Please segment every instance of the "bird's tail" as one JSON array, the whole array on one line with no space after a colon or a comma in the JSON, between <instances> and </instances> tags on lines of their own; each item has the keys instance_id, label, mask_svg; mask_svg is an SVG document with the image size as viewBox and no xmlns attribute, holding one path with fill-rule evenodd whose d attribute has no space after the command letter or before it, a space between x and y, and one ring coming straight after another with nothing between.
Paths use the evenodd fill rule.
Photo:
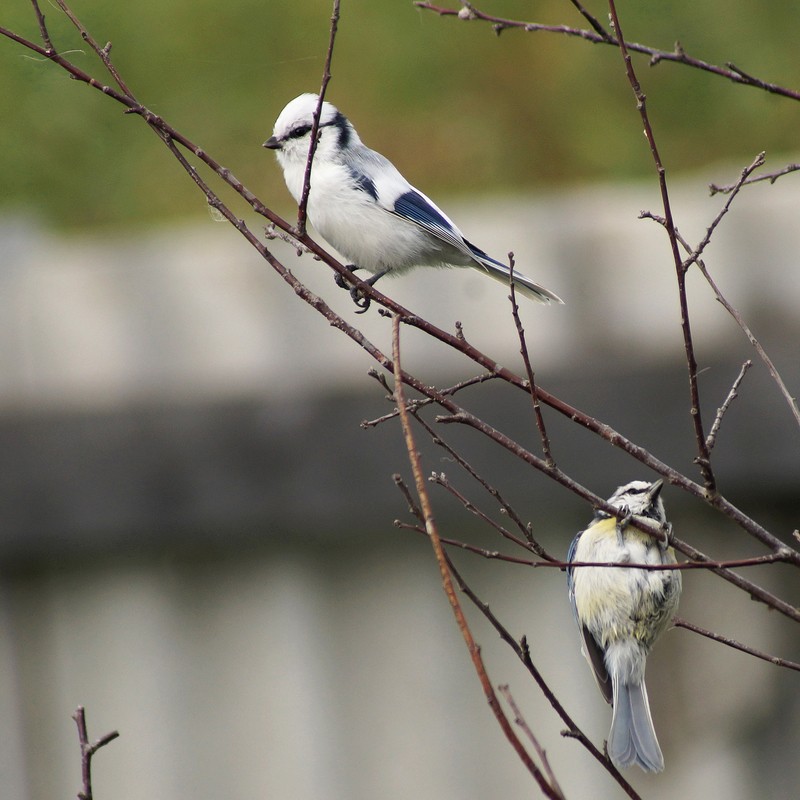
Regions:
<instances>
[{"instance_id":1,"label":"bird's tail","mask_svg":"<svg viewBox=\"0 0 800 800\"><path fill-rule=\"evenodd\" d=\"M664 760L655 732L650 712L646 688L643 680L638 683L625 683L615 678L613 688L613 716L607 746L608 753L613 763L619 767L627 767L637 763L644 771L659 772L664 769Z\"/></svg>"},{"instance_id":2,"label":"bird's tail","mask_svg":"<svg viewBox=\"0 0 800 800\"><path fill-rule=\"evenodd\" d=\"M564 304L563 300L554 293L536 283L514 269L513 280L516 290L522 294L532 299L545 304L555 303ZM475 246L467 242L476 261L490 276L502 282L508 287L510 270L508 266L496 261Z\"/></svg>"}]
</instances>

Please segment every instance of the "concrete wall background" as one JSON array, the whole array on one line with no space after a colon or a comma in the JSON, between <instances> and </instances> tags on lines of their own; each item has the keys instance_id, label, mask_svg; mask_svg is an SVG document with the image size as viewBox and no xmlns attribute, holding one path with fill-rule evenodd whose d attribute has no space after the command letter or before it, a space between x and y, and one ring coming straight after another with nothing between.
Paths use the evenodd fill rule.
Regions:
<instances>
[{"instance_id":1,"label":"concrete wall background","mask_svg":"<svg viewBox=\"0 0 800 800\"><path fill-rule=\"evenodd\" d=\"M367 371L370 360L304 305L221 224L121 238L78 239L55 236L30 221L9 219L0 230L0 554L3 560L0 627L0 780L8 797L37 800L78 791L77 741L69 714L85 703L92 736L119 727L123 737L96 756L95 796L181 798L474 798L530 796L531 783L491 719L440 588L428 544L390 526L406 510L389 476L407 469L396 428L362 431L357 423L390 410ZM497 256L513 248L520 269L566 298L565 308L523 307L523 319L540 383L691 474L693 452L673 274L665 238L655 224L635 220L640 208L658 209L652 187L597 187L579 192L448 209L469 237ZM800 715L796 676L678 630L660 644L648 670L654 715L668 764L663 777L629 776L646 797L791 797L800 777L796 761ZM715 277L773 357L793 392L800 383L797 193L788 179L746 191L714 238L706 259ZM798 526L798 430L761 365L755 363L723 428L716 455L724 492L782 536ZM516 635L528 635L537 664L589 734L601 743L611 719L580 656L560 574L524 571L462 555L459 561L472 583ZM468 339L509 366L520 367L504 289L473 272L419 272L382 285L385 291L445 328L461 320ZM615 797L619 793L560 732L557 720L492 631L471 613L494 683L507 683L544 744L568 797ZM464 447L559 554L591 512L564 492L458 431L443 432ZM709 576L694 575L686 580L682 616L782 656L800 659L800 643L793 627ZM708 426L751 347L694 275L691 300ZM635 465L548 413L559 463L602 494L642 472ZM758 548L673 491L665 498L680 535L721 558L758 553ZM293 270L388 351L389 323L373 312L359 319L323 265L285 254ZM535 444L527 403L487 385L463 398L509 432ZM408 369L442 385L473 374L468 365L407 332L403 352ZM674 200L682 233L697 241L723 201L705 197L702 176L676 186ZM496 546L441 494L440 516L452 536L472 536ZM782 568L748 572L797 603L797 578ZM480 495L438 451L424 445L426 461Z\"/></svg>"}]
</instances>

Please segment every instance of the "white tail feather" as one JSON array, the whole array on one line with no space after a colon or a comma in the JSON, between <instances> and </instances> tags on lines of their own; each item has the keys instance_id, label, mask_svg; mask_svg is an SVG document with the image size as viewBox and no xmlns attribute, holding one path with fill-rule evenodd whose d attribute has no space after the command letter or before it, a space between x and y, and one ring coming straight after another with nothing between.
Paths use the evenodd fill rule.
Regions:
<instances>
[{"instance_id":1,"label":"white tail feather","mask_svg":"<svg viewBox=\"0 0 800 800\"><path fill-rule=\"evenodd\" d=\"M515 269L513 277L515 287L518 292L534 300L544 304L556 303L563 304L563 300L554 293L535 283ZM480 265L492 277L508 286L510 268L480 259Z\"/></svg>"}]
</instances>

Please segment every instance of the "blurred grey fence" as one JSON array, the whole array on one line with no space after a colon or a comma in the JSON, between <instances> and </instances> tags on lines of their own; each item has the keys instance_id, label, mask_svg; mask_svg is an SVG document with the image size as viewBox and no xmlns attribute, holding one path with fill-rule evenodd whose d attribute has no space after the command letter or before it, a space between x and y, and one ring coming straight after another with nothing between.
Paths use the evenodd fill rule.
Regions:
<instances>
[{"instance_id":1,"label":"blurred grey fence","mask_svg":"<svg viewBox=\"0 0 800 800\"><path fill-rule=\"evenodd\" d=\"M427 542L391 525L407 512L390 474L408 471L398 432L392 424L364 432L358 422L390 411L382 389L366 375L370 360L298 298L222 224L100 238L58 236L28 220L6 219L0 225L0 556L0 780L4 797L30 800L74 796L79 786L77 738L69 715L84 703L94 737L116 727L123 735L95 758L95 797L128 799L483 798L531 796L534 787L491 719L440 588ZM538 379L543 386L612 425L679 469L693 473L687 382L667 240L655 223L636 220L640 208L659 209L652 187L600 187L543 198L517 198L452 209L465 234L498 257L514 249L518 268L567 299L563 309L524 305L522 314ZM648 797L793 797L799 783L800 703L795 676L679 630L662 641L649 666L654 715L668 764L663 777L630 776ZM765 344L794 392L800 384L800 226L796 225L799 194L791 179L746 190L706 251L716 281ZM724 424L716 452L722 491L780 534L798 527L800 433L761 364L756 362ZM560 574L505 566L462 554L458 561L473 586L517 636L528 635L537 664L587 733L602 742L610 717L581 658ZM522 369L504 288L471 271L428 271L382 282L381 289L450 331L459 319L469 340L508 366ZM616 789L569 739L526 675L477 615L471 613L494 682L509 682L569 797L616 797ZM559 555L591 512L573 496L462 432L448 430ZM781 655L800 658L796 632L718 579L696 574L687 577L682 616ZM752 348L701 281L691 275L691 301L707 426ZM634 463L547 412L556 459L599 494L643 473ZM720 558L760 552L672 490L665 500L681 535ZM504 430L536 445L528 403L486 384L463 398ZM439 386L470 376L470 365L404 331L404 363ZM673 200L683 236L697 241L723 201L708 198L700 178L677 186ZM276 246L297 274L347 316L354 310L323 265ZM447 533L497 545L446 497L433 495ZM443 453L425 445L426 467L445 471L489 510L491 505ZM374 312L353 320L388 351L389 324ZM797 601L789 572L776 567L752 575Z\"/></svg>"}]
</instances>

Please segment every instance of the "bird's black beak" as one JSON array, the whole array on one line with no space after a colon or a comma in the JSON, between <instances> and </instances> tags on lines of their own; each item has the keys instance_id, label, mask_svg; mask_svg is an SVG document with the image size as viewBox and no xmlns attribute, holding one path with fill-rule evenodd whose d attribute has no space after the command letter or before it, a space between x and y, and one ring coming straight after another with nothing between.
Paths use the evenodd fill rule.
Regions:
<instances>
[{"instance_id":1,"label":"bird's black beak","mask_svg":"<svg viewBox=\"0 0 800 800\"><path fill-rule=\"evenodd\" d=\"M275 137L276 136L272 136L264 142L262 146L269 149L277 150L282 148L282 141Z\"/></svg>"},{"instance_id":2,"label":"bird's black beak","mask_svg":"<svg viewBox=\"0 0 800 800\"><path fill-rule=\"evenodd\" d=\"M659 496L664 484L664 480L660 479L652 483L648 491L648 496L651 504L659 497Z\"/></svg>"}]
</instances>

